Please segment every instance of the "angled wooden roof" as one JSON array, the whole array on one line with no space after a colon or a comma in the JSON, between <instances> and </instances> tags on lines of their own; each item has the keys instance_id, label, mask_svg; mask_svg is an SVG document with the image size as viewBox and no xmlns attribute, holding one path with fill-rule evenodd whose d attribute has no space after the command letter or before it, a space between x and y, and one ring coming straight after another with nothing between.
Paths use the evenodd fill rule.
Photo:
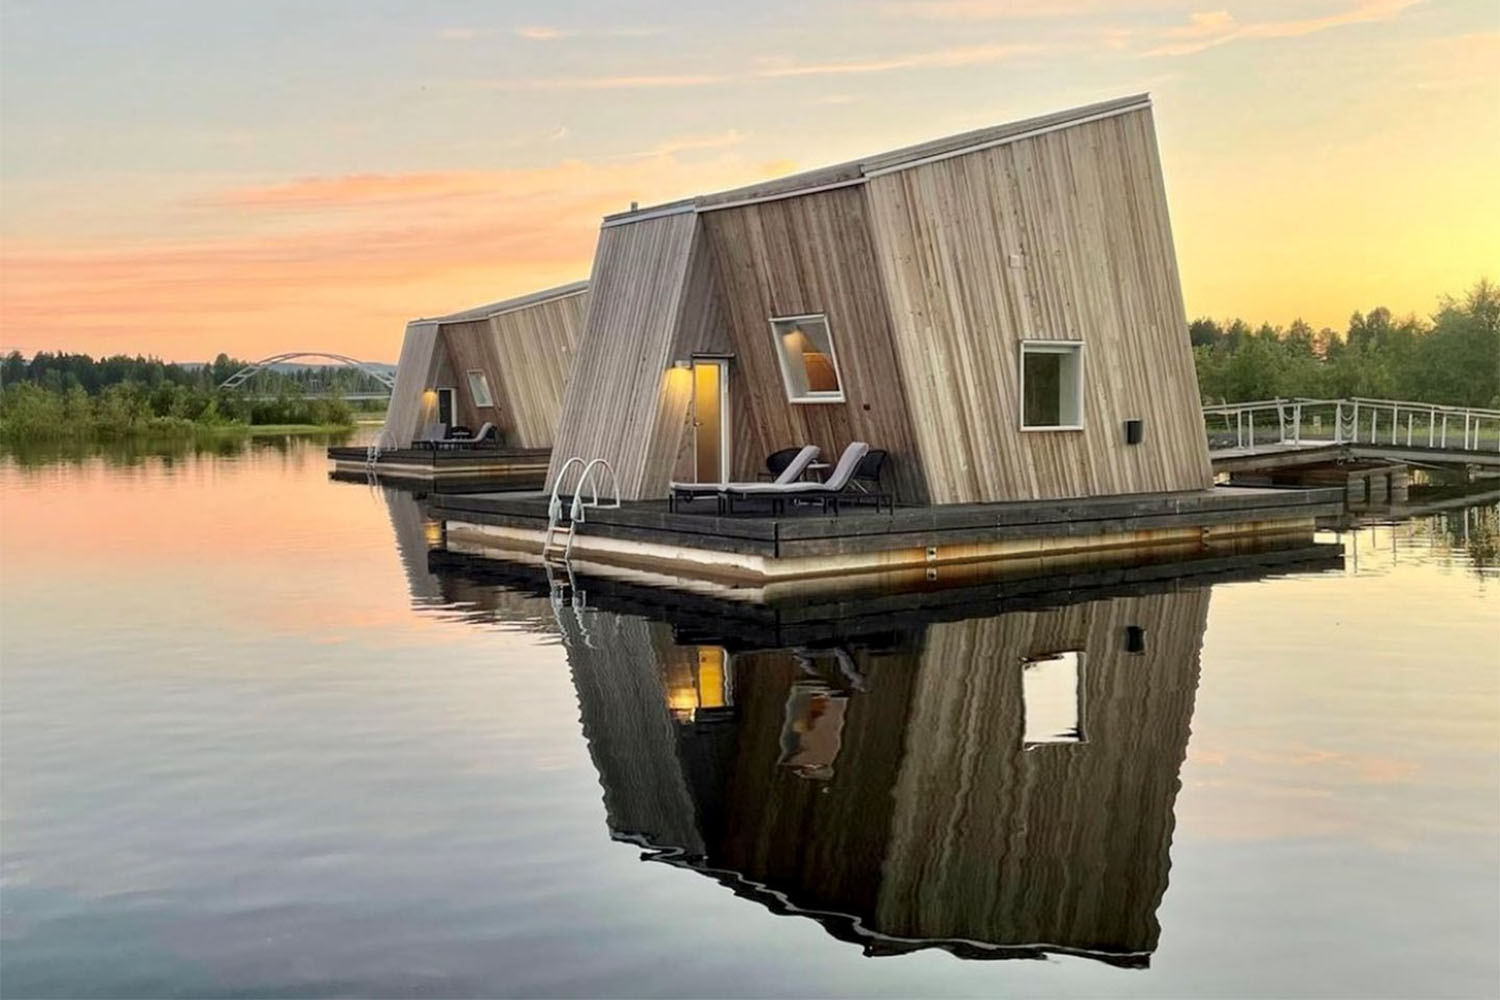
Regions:
<instances>
[{"instance_id":1,"label":"angled wooden roof","mask_svg":"<svg viewBox=\"0 0 1500 1000\"><path fill-rule=\"evenodd\" d=\"M440 316L419 318L409 321L413 323L451 323L473 321L526 308L554 299L582 293L588 291L589 283L583 280L479 306Z\"/></svg>"},{"instance_id":2,"label":"angled wooden roof","mask_svg":"<svg viewBox=\"0 0 1500 1000\"><path fill-rule=\"evenodd\" d=\"M1027 138L1034 135L1151 107L1150 94L1137 94L1008 123L978 129L845 162L737 188L606 216L604 226L618 225L681 212L706 211L751 202L793 197L831 188L864 182L867 178L909 168Z\"/></svg>"}]
</instances>

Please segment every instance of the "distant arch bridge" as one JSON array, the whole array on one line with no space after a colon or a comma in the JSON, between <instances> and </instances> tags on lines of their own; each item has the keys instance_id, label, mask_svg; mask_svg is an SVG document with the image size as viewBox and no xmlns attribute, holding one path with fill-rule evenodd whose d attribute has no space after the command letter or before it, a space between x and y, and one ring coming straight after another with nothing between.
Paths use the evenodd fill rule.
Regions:
<instances>
[{"instance_id":1,"label":"distant arch bridge","mask_svg":"<svg viewBox=\"0 0 1500 1000\"><path fill-rule=\"evenodd\" d=\"M238 390L256 375L277 365L303 359L321 359L351 368L355 368L372 378L387 390L383 393L359 393L345 394L345 399L371 399L388 397L395 385L395 374L371 363L337 353L315 351L282 352L246 365L220 383L219 388L225 390Z\"/></svg>"}]
</instances>

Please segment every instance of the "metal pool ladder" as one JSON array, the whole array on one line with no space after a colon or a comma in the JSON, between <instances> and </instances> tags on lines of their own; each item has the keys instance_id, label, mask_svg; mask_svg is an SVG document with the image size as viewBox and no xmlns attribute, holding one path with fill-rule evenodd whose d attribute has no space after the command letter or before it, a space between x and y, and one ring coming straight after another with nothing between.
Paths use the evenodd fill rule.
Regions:
<instances>
[{"instance_id":1,"label":"metal pool ladder","mask_svg":"<svg viewBox=\"0 0 1500 1000\"><path fill-rule=\"evenodd\" d=\"M554 480L548 506L548 526L542 549L543 560L547 561L555 557L555 541L560 531L566 534L566 542L562 545L561 560L565 565L570 559L577 525L585 522L587 509L618 509L621 505L617 477L610 463L601 457L586 461L580 456L572 456L564 463ZM560 490L568 473L575 463L583 467L572 496L567 525L562 524L562 505ZM608 474L608 484L613 498L601 501L598 482L601 471ZM586 487L590 498L585 500Z\"/></svg>"}]
</instances>

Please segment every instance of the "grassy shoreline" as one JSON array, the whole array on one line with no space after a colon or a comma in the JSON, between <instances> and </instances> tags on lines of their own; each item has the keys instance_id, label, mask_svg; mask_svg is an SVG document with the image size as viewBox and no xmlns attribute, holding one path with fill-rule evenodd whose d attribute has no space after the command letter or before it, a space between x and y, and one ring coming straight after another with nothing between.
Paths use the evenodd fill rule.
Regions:
<instances>
[{"instance_id":1,"label":"grassy shoreline","mask_svg":"<svg viewBox=\"0 0 1500 1000\"><path fill-rule=\"evenodd\" d=\"M96 443L224 437L300 436L350 434L360 429L357 423L321 423L250 424L238 422L204 424L155 422L137 426L112 429L104 434L94 426L67 429L59 433L37 433L26 428L9 426L0 421L0 442L22 446L61 443Z\"/></svg>"}]
</instances>

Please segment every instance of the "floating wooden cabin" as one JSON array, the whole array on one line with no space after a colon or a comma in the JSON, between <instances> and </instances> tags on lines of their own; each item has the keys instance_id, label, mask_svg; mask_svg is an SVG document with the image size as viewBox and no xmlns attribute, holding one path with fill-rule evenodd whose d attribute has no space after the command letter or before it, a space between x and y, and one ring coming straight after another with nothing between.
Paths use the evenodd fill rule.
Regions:
<instances>
[{"instance_id":1,"label":"floating wooden cabin","mask_svg":"<svg viewBox=\"0 0 1500 1000\"><path fill-rule=\"evenodd\" d=\"M1215 492L1149 100L1143 94L972 132L765 183L617 214L604 219L591 277L592 298L558 427L548 480L554 483L569 458L606 459L615 472L624 509L594 511L571 531L573 557L754 581L1026 554L1055 547L1179 543L1200 533L1312 532L1311 493ZM724 518L657 509L673 481L753 481L772 451L815 443L830 464L854 440L889 453L883 480L901 504L893 514ZM441 513L475 544L537 552L549 535L545 502L477 498Z\"/></svg>"},{"instance_id":2,"label":"floating wooden cabin","mask_svg":"<svg viewBox=\"0 0 1500 1000\"><path fill-rule=\"evenodd\" d=\"M407 326L378 457L363 448L329 449L339 471L373 471L384 477L421 481L464 481L508 488L540 487L549 460L565 390L588 307L588 282L578 282L438 317L413 320ZM415 446L426 429L435 424L477 433L488 423L496 428L495 438L475 448Z\"/></svg>"},{"instance_id":3,"label":"floating wooden cabin","mask_svg":"<svg viewBox=\"0 0 1500 1000\"><path fill-rule=\"evenodd\" d=\"M1202 490L1212 479L1149 98L1136 96L968 133L758 185L610 216L604 220L594 265L592 299L557 437L552 472L570 455L610 460L626 500L664 497L670 480L753 480L769 451L812 442L831 458L853 439L889 451L892 482L903 502L942 504Z\"/></svg>"}]
</instances>

